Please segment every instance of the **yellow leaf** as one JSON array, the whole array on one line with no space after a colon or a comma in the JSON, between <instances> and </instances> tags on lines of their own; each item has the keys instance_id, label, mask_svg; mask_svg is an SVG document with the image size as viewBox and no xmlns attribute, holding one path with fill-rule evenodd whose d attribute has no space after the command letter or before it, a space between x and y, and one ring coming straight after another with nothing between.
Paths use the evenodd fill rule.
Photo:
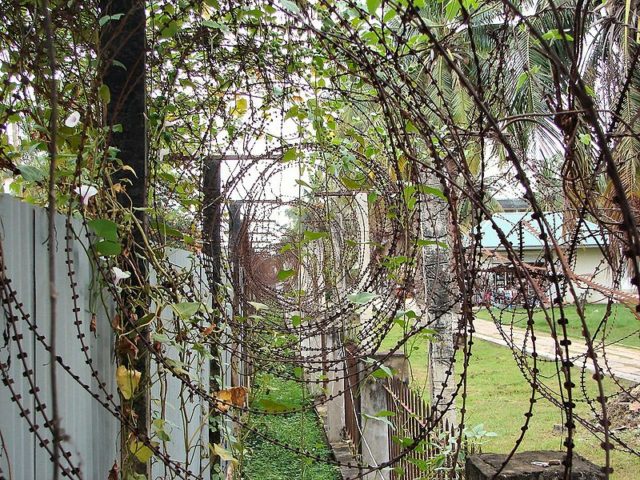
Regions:
<instances>
[{"instance_id":1,"label":"yellow leaf","mask_svg":"<svg viewBox=\"0 0 640 480\"><path fill-rule=\"evenodd\" d=\"M235 463L237 463L237 459L234 458L231 452L224 448L218 444L214 444L213 449L215 454L225 461L229 461Z\"/></svg>"},{"instance_id":2,"label":"yellow leaf","mask_svg":"<svg viewBox=\"0 0 640 480\"><path fill-rule=\"evenodd\" d=\"M242 97L241 97L236 100L236 101L235 105L231 113L235 116L239 117L243 115L247 112L248 108L248 102L246 98Z\"/></svg>"},{"instance_id":3,"label":"yellow leaf","mask_svg":"<svg viewBox=\"0 0 640 480\"><path fill-rule=\"evenodd\" d=\"M123 397L127 400L131 399L137 388L141 378L141 372L134 370L130 370L121 364L116 371L116 381L119 389Z\"/></svg>"},{"instance_id":4,"label":"yellow leaf","mask_svg":"<svg viewBox=\"0 0 640 480\"><path fill-rule=\"evenodd\" d=\"M222 412L226 412L231 406L244 407L246 402L247 390L245 387L234 387L222 390L215 393L215 398L220 402L216 402L215 408Z\"/></svg>"},{"instance_id":5,"label":"yellow leaf","mask_svg":"<svg viewBox=\"0 0 640 480\"><path fill-rule=\"evenodd\" d=\"M129 449L132 454L137 458L139 462L144 463L148 462L154 454L154 451L143 443L134 438L129 443ZM158 442L151 442L154 448L158 446Z\"/></svg>"}]
</instances>

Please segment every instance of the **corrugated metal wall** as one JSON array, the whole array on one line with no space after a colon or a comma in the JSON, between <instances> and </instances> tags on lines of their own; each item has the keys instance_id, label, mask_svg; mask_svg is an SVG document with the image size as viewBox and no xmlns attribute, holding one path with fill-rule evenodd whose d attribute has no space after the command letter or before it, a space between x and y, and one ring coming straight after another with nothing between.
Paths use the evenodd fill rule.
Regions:
<instances>
[{"instance_id":1,"label":"corrugated metal wall","mask_svg":"<svg viewBox=\"0 0 640 480\"><path fill-rule=\"evenodd\" d=\"M151 418L163 418L168 426L166 430L172 440L161 444L160 448L174 460L188 465L192 473L203 478L209 478L209 455L208 404L203 402L170 373L153 363L152 367ZM177 275L190 277L193 283L194 297L207 305L211 305L211 298L209 294L202 262L193 253L182 250L172 249L167 252L170 267ZM209 392L209 361L197 351L168 346L164 352L167 357L178 362L181 368L187 371L192 381L205 390ZM152 459L152 478L173 479L170 470L162 462ZM172 319L173 313L169 307L162 312L162 318Z\"/></svg>"},{"instance_id":2,"label":"corrugated metal wall","mask_svg":"<svg viewBox=\"0 0 640 480\"><path fill-rule=\"evenodd\" d=\"M79 382L91 386L91 390L104 400L106 395L97 385L103 381L105 391L118 399L115 383L114 340L110 320L114 314L112 303L103 299L94 279L90 261L81 242L76 239L71 240L72 280L69 276L65 236L67 232L65 216L58 216L56 220L56 268L58 299L57 347L59 355L79 381L62 367L58 367L58 385L61 426L69 439L64 446L71 454L71 462L80 467L84 479L106 479L114 461L118 460L119 426L117 419L83 388ZM29 411L28 417L39 426L38 432L49 440L44 423L24 370L33 370L32 379L39 388L38 398L47 406L44 410L49 415L51 402L49 355L27 323L32 320L41 335L49 336L49 312L47 218L46 211L0 193L0 233L9 288L17 295L14 304L21 304L29 319L23 319L14 305L6 305L0 317L0 363L9 365L7 370L20 401ZM208 439L206 406L184 389L180 381L153 366L152 373L158 380L152 391L152 419L162 412L171 429L171 441L161 445L173 460L189 463L188 468L196 475L208 478ZM29 428L7 386L0 384L0 431L6 451L0 446L0 476L18 480L51 478L52 466L49 456ZM194 288L206 291L206 283L199 260L188 252L177 250L170 253L170 259L176 269L186 268L194 274ZM208 386L209 366L198 354L185 357L191 375L202 385ZM152 461L153 478L172 478L161 463ZM20 345L27 357L20 361L14 328L22 335ZM6 320L9 309L18 317L14 327ZM96 333L90 332L91 314L96 313ZM73 231L82 232L81 222L73 222ZM171 351L167 355L178 357L182 353ZM85 232L78 237L86 242ZM91 364L98 377L93 376ZM71 281L75 283L75 292L71 286Z\"/></svg>"},{"instance_id":3,"label":"corrugated metal wall","mask_svg":"<svg viewBox=\"0 0 640 480\"><path fill-rule=\"evenodd\" d=\"M107 311L102 308L98 310L95 336L90 330L92 295L98 295L92 288L94 284L90 264L79 242L72 241L71 258L77 297L74 301L67 264L65 216L58 216L56 220L56 268L58 299L57 304L57 353L85 385L89 385L94 392L99 392L97 381L105 382L107 392L115 394L115 366L111 356L113 339ZM49 320L50 310L48 282L48 225L46 211L21 202L8 196L0 196L0 233L9 285L40 334L49 337L50 324ZM119 426L117 420L96 401L67 371L57 366L60 417L62 427L69 440L64 447L71 453L71 461L82 469L84 478L105 479L117 456ZM0 457L0 467L7 477L11 470L14 479L51 478L52 466L49 456L39 443L20 414L17 404L11 400L8 387L2 385L0 391L0 427L9 455ZM23 359L29 370L33 370L33 380L40 390L38 396L47 407L43 410L50 416L51 396L49 354L28 328L28 323L12 304L13 314L18 317L16 327L23 336L20 342L28 355ZM38 432L48 439L52 438L47 430L26 377L16 341L12 339L0 349L0 362L10 364L9 373L15 388L21 392L21 400L30 411L30 417L39 427ZM84 334L88 355L101 378L93 378L78 334ZM0 317L0 328L3 332L12 333L5 314Z\"/></svg>"}]
</instances>

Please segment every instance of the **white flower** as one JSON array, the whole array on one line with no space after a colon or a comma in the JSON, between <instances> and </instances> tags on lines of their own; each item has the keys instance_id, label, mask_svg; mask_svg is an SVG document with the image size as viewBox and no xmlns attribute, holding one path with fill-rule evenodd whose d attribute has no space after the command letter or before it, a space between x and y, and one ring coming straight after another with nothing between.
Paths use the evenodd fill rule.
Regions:
<instances>
[{"instance_id":1,"label":"white flower","mask_svg":"<svg viewBox=\"0 0 640 480\"><path fill-rule=\"evenodd\" d=\"M120 281L120 280L127 279L131 277L131 272L121 270L120 268L116 267L112 267L113 279L115 284L117 285Z\"/></svg>"},{"instance_id":2,"label":"white flower","mask_svg":"<svg viewBox=\"0 0 640 480\"><path fill-rule=\"evenodd\" d=\"M80 195L83 205L86 206L88 205L90 199L98 193L97 188L91 185L82 185L75 188L74 192Z\"/></svg>"},{"instance_id":3,"label":"white flower","mask_svg":"<svg viewBox=\"0 0 640 480\"><path fill-rule=\"evenodd\" d=\"M81 116L79 112L75 111L74 110L67 118L65 122L65 125L70 128L77 126L80 121Z\"/></svg>"}]
</instances>

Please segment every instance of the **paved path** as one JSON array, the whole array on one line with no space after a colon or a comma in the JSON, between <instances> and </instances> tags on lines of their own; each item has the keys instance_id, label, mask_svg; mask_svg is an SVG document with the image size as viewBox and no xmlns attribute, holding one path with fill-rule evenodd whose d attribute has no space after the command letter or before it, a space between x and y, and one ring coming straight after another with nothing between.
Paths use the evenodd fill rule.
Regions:
<instances>
[{"instance_id":1,"label":"paved path","mask_svg":"<svg viewBox=\"0 0 640 480\"><path fill-rule=\"evenodd\" d=\"M596 350L600 366L605 370L605 374L632 381L640 384L640 349L609 344L606 348L606 366L602 360L604 355L602 345ZM521 351L524 344L526 352L531 352L531 340L529 336L525 345L525 330L521 328L505 325L505 331L508 342L504 340L494 323L486 320L474 319L474 325L476 330L475 337L497 344L509 347L513 345ZM548 359L556 359L556 347L554 339L547 335L536 335L536 350L539 356ZM574 363L578 367L586 366L589 370L594 371L592 361L588 359L585 366L585 358L586 346L578 339L568 347Z\"/></svg>"}]
</instances>

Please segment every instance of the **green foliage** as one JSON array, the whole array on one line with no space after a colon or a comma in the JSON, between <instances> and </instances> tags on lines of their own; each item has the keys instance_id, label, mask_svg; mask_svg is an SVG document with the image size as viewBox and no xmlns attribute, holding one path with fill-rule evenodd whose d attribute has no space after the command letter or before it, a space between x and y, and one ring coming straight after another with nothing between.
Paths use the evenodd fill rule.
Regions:
<instances>
[{"instance_id":1,"label":"green foliage","mask_svg":"<svg viewBox=\"0 0 640 480\"><path fill-rule=\"evenodd\" d=\"M257 436L249 436L246 445L247 453L243 460L242 466L243 478L250 480L337 480L339 476L336 468L330 465L311 461L305 457L300 457L290 451L269 442ZM326 443L324 433L313 410L306 410L305 412L283 415L251 415L249 425L270 437L298 448L302 448L324 458L329 459L331 455L330 449ZM253 401L252 405L259 408L267 401L277 404L286 403L297 408L309 405L299 383L283 380L265 375L260 375L257 380L260 392Z\"/></svg>"}]
</instances>

